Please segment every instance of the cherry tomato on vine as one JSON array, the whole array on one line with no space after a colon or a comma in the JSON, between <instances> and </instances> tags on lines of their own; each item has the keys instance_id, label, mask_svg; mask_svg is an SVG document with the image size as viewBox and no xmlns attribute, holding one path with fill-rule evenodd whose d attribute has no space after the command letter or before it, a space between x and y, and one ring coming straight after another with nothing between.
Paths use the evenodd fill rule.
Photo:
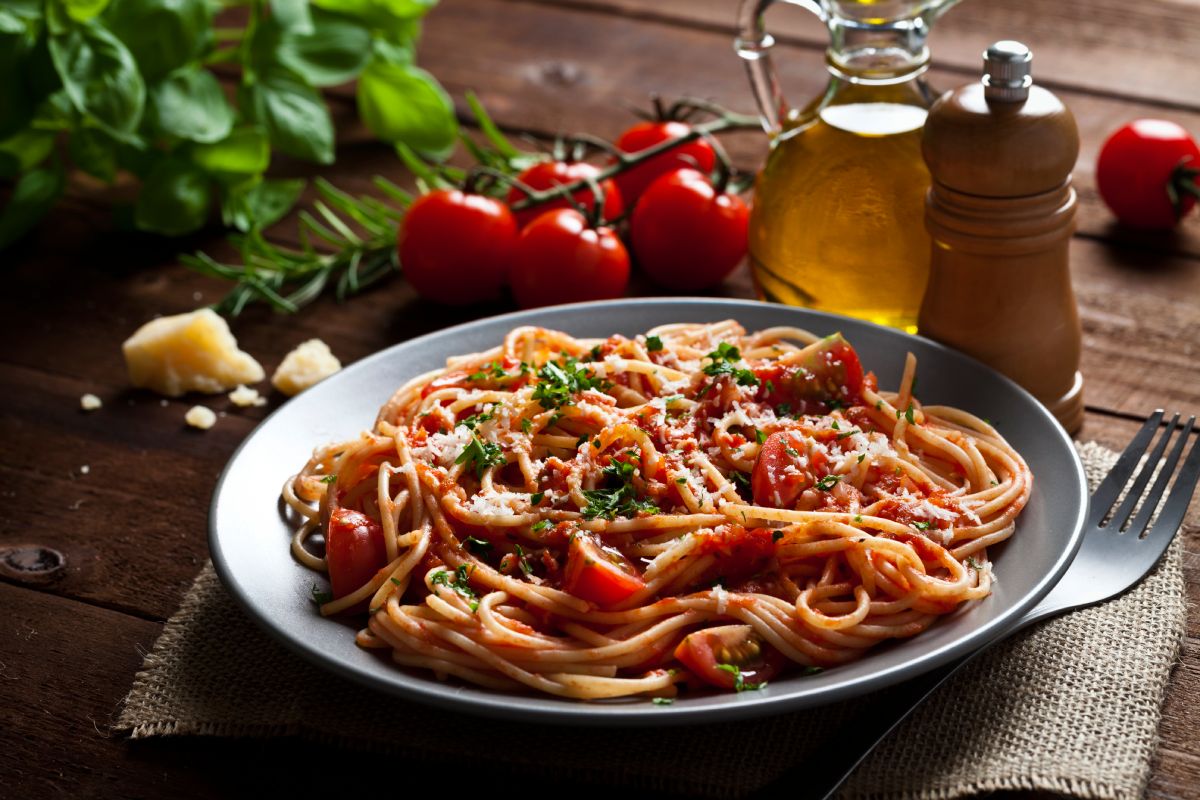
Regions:
<instances>
[{"instance_id":1,"label":"cherry tomato on vine","mask_svg":"<svg viewBox=\"0 0 1200 800\"><path fill-rule=\"evenodd\" d=\"M1103 145L1097 161L1096 180L1101 197L1121 222L1133 227L1151 229L1170 229L1191 209L1200 193L1196 177L1200 168L1200 148L1186 130L1173 122L1140 118L1118 129Z\"/></svg>"},{"instance_id":2,"label":"cherry tomato on vine","mask_svg":"<svg viewBox=\"0 0 1200 800\"><path fill-rule=\"evenodd\" d=\"M528 168L518 175L518 180L534 190L542 190L564 185L599 174L600 168L590 163L580 162L546 161ZM610 179L599 183L604 196L603 215L606 221L617 219L623 212L623 202L616 184ZM543 213L554 209L571 207L565 198L559 198L539 205L513 212L519 227L523 228ZM585 188L571 194L574 200L590 211L594 205L595 198L591 188ZM506 202L511 206L527 196L524 192L513 185L506 196Z\"/></svg>"},{"instance_id":3,"label":"cherry tomato on vine","mask_svg":"<svg viewBox=\"0 0 1200 800\"><path fill-rule=\"evenodd\" d=\"M631 239L634 253L641 268L658 284L677 291L705 289L718 284L733 271L745 255L748 247L748 209L744 201L736 195L717 191L706 175L691 169L682 169L662 176L653 182L640 199L631 218Z\"/></svg>"},{"instance_id":4,"label":"cherry tomato on vine","mask_svg":"<svg viewBox=\"0 0 1200 800\"><path fill-rule=\"evenodd\" d=\"M610 227L591 228L584 216L574 209L554 209L542 214L523 230L518 239L511 279L514 296L522 308L621 297L626 289L630 270L629 256L618 236Z\"/></svg>"},{"instance_id":5,"label":"cherry tomato on vine","mask_svg":"<svg viewBox=\"0 0 1200 800\"><path fill-rule=\"evenodd\" d=\"M697 139L672 148L619 174L615 178L623 200L627 207L633 205L654 180L663 175L680 168L693 168L705 173L711 172L716 162L715 152L708 142ZM633 154L659 144L665 141L683 136L691 131L691 126L686 123L677 121L643 121L627 129L615 142L616 147L627 154Z\"/></svg>"},{"instance_id":6,"label":"cherry tomato on vine","mask_svg":"<svg viewBox=\"0 0 1200 800\"><path fill-rule=\"evenodd\" d=\"M516 221L508 207L499 200L454 189L430 191L413 202L400 225L397 246L402 269L416 292L422 297L449 305L467 305L497 298L506 282L515 250L518 232Z\"/></svg>"}]
</instances>

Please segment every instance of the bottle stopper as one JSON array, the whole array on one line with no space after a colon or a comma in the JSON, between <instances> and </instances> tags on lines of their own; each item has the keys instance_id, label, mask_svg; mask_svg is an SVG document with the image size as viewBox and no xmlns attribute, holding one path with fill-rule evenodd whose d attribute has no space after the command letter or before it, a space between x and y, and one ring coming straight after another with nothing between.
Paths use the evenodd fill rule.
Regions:
<instances>
[{"instance_id":1,"label":"bottle stopper","mask_svg":"<svg viewBox=\"0 0 1200 800\"><path fill-rule=\"evenodd\" d=\"M994 42L983 54L984 70L982 81L985 88L985 97L988 101L1013 102L1022 102L1027 99L1032 82L1031 71L1032 54L1029 48L1020 42L1009 40Z\"/></svg>"}]
</instances>

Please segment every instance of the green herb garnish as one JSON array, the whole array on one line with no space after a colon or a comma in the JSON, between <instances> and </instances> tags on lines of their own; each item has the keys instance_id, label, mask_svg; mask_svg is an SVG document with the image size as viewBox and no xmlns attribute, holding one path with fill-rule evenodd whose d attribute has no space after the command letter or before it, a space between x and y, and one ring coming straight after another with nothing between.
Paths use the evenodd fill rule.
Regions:
<instances>
[{"instance_id":1,"label":"green herb garnish","mask_svg":"<svg viewBox=\"0 0 1200 800\"><path fill-rule=\"evenodd\" d=\"M735 347L725 342L720 342L716 350L705 356L712 362L704 366L703 372L710 376L732 375L739 386L758 386L760 381L756 374L751 370L735 366L741 359L740 351Z\"/></svg>"},{"instance_id":2,"label":"green herb garnish","mask_svg":"<svg viewBox=\"0 0 1200 800\"><path fill-rule=\"evenodd\" d=\"M501 447L497 444L481 440L473 434L472 439L465 447L454 463L472 465L477 479L481 479L485 471L490 467L503 465L507 463Z\"/></svg>"},{"instance_id":3,"label":"green herb garnish","mask_svg":"<svg viewBox=\"0 0 1200 800\"><path fill-rule=\"evenodd\" d=\"M648 352L654 352L661 351L664 347L661 338L657 336L646 336L646 348Z\"/></svg>"},{"instance_id":4,"label":"green herb garnish","mask_svg":"<svg viewBox=\"0 0 1200 800\"><path fill-rule=\"evenodd\" d=\"M841 480L841 476L835 474L831 474L825 476L816 482L815 487L822 491L829 491Z\"/></svg>"}]
</instances>

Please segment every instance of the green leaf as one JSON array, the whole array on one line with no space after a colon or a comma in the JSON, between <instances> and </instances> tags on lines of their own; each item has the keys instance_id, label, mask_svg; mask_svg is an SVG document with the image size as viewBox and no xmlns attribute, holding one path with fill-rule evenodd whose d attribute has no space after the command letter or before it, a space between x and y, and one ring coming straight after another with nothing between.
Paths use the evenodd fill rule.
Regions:
<instances>
[{"instance_id":1,"label":"green leaf","mask_svg":"<svg viewBox=\"0 0 1200 800\"><path fill-rule=\"evenodd\" d=\"M200 228L207 219L210 203L210 178L196 166L180 159L166 158L158 163L148 176L138 197L134 212L135 224L139 229L172 236L185 234Z\"/></svg>"},{"instance_id":2,"label":"green leaf","mask_svg":"<svg viewBox=\"0 0 1200 800\"><path fill-rule=\"evenodd\" d=\"M198 58L209 47L211 40L212 18L209 4L204 0L113 0L103 16L104 23L128 46L146 80L155 81L182 66Z\"/></svg>"},{"instance_id":3,"label":"green leaf","mask_svg":"<svg viewBox=\"0 0 1200 800\"><path fill-rule=\"evenodd\" d=\"M453 148L458 132L453 103L443 88L425 71L415 67L382 62L375 59L364 70L358 82L357 99L360 116L375 135L386 141L403 143L418 151L435 156L445 155Z\"/></svg>"},{"instance_id":4,"label":"green leaf","mask_svg":"<svg viewBox=\"0 0 1200 800\"><path fill-rule=\"evenodd\" d=\"M291 156L324 164L332 163L334 159L334 133L332 121L320 93L303 82L299 76L282 69L278 69L265 74L261 80L244 88L242 110L253 120L264 124L273 147Z\"/></svg>"},{"instance_id":5,"label":"green leaf","mask_svg":"<svg viewBox=\"0 0 1200 800\"><path fill-rule=\"evenodd\" d=\"M12 135L27 125L33 114L34 103L25 73L36 40L26 32L24 22L17 18L0 12L0 57L0 137ZM4 26L7 18L17 27L17 31L10 31Z\"/></svg>"},{"instance_id":6,"label":"green leaf","mask_svg":"<svg viewBox=\"0 0 1200 800\"><path fill-rule=\"evenodd\" d=\"M300 179L286 180L270 180L250 181L230 188L223 199L221 207L222 217L225 224L247 232L254 228L265 228L281 219L296 203L305 187L305 181Z\"/></svg>"},{"instance_id":7,"label":"green leaf","mask_svg":"<svg viewBox=\"0 0 1200 800\"><path fill-rule=\"evenodd\" d=\"M27 25L21 18L6 8L0 8L0 34L10 34L17 35L24 34L27 30Z\"/></svg>"},{"instance_id":8,"label":"green leaf","mask_svg":"<svg viewBox=\"0 0 1200 800\"><path fill-rule=\"evenodd\" d=\"M217 143L196 146L192 152L192 158L195 163L210 172L221 172L243 174L258 174L268 169L270 158L270 147L265 133L257 127L250 126L237 128L225 139Z\"/></svg>"},{"instance_id":9,"label":"green leaf","mask_svg":"<svg viewBox=\"0 0 1200 800\"><path fill-rule=\"evenodd\" d=\"M437 3L437 0L311 0L314 6L361 19L371 27L391 32L397 28L397 23L422 19Z\"/></svg>"},{"instance_id":10,"label":"green leaf","mask_svg":"<svg viewBox=\"0 0 1200 800\"><path fill-rule=\"evenodd\" d=\"M63 166L55 159L51 165L26 172L17 183L7 204L0 214L0 249L6 248L30 230L51 208L63 190L65 179Z\"/></svg>"},{"instance_id":11,"label":"green leaf","mask_svg":"<svg viewBox=\"0 0 1200 800\"><path fill-rule=\"evenodd\" d=\"M308 34L314 32L314 22L310 12L308 0L270 0L271 19L277 22L283 29L295 32Z\"/></svg>"},{"instance_id":12,"label":"green leaf","mask_svg":"<svg viewBox=\"0 0 1200 800\"><path fill-rule=\"evenodd\" d=\"M310 34L302 34L292 31L282 34L275 48L274 57L282 64L314 86L328 86L343 83L353 79L362 70L371 52L371 35L368 28L347 17L316 9L312 12L317 31Z\"/></svg>"},{"instance_id":13,"label":"green leaf","mask_svg":"<svg viewBox=\"0 0 1200 800\"><path fill-rule=\"evenodd\" d=\"M157 132L201 143L217 142L227 137L234 123L234 114L216 77L206 69L192 63L175 71L150 88L147 119Z\"/></svg>"},{"instance_id":14,"label":"green leaf","mask_svg":"<svg viewBox=\"0 0 1200 800\"><path fill-rule=\"evenodd\" d=\"M117 166L117 143L101 130L95 128L83 127L73 132L69 139L69 151L71 160L75 166L103 181L112 182L116 176Z\"/></svg>"},{"instance_id":15,"label":"green leaf","mask_svg":"<svg viewBox=\"0 0 1200 800\"><path fill-rule=\"evenodd\" d=\"M111 133L119 136L132 134L137 128L142 116L145 103L145 85L129 50L109 31L93 22L76 26L65 35L52 37L49 44L51 58L72 105L82 114L94 120Z\"/></svg>"},{"instance_id":16,"label":"green leaf","mask_svg":"<svg viewBox=\"0 0 1200 800\"><path fill-rule=\"evenodd\" d=\"M26 129L0 142L0 157L7 163L0 173L6 177L11 177L19 173L28 171L45 160L52 150L55 138L54 132L31 129Z\"/></svg>"},{"instance_id":17,"label":"green leaf","mask_svg":"<svg viewBox=\"0 0 1200 800\"><path fill-rule=\"evenodd\" d=\"M63 8L71 19L80 22L85 22L99 15L109 4L109 0L56 0Z\"/></svg>"}]
</instances>

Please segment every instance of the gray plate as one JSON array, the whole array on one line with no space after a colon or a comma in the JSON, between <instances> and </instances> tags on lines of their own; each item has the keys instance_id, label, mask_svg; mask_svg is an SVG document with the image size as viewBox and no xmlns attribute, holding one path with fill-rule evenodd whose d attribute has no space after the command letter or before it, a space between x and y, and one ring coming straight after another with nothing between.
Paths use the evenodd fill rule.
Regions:
<instances>
[{"instance_id":1,"label":"gray plate","mask_svg":"<svg viewBox=\"0 0 1200 800\"><path fill-rule=\"evenodd\" d=\"M1079 545L1087 500L1083 468L1069 438L1046 410L1014 383L972 359L927 340L847 318L776 305L713 299L652 299L583 304L517 313L473 322L402 343L359 362L286 403L251 434L234 455L217 485L210 514L210 547L219 576L257 624L293 651L322 667L376 689L444 708L498 717L555 723L659 725L727 720L783 712L855 696L907 679L977 648L1006 631L1060 579ZM372 425L378 409L407 378L443 365L446 357L494 347L516 325L537 324L584 337L605 337L615 332L632 335L664 323L716 321L735 317L749 330L792 324L822 335L841 330L887 390L897 388L907 350L919 357L920 399L927 404L952 404L991 420L1029 462L1036 484L1013 539L991 552L998 578L992 596L946 617L917 637L880 646L857 662L810 676L777 679L760 692L683 696L670 706L651 705L647 700L589 703L532 695L510 695L437 680L428 674L408 671L356 646L350 626L320 617L310 598L311 587L324 579L294 562L289 550L290 528L280 513L279 489L319 444L353 436Z\"/></svg>"}]
</instances>

